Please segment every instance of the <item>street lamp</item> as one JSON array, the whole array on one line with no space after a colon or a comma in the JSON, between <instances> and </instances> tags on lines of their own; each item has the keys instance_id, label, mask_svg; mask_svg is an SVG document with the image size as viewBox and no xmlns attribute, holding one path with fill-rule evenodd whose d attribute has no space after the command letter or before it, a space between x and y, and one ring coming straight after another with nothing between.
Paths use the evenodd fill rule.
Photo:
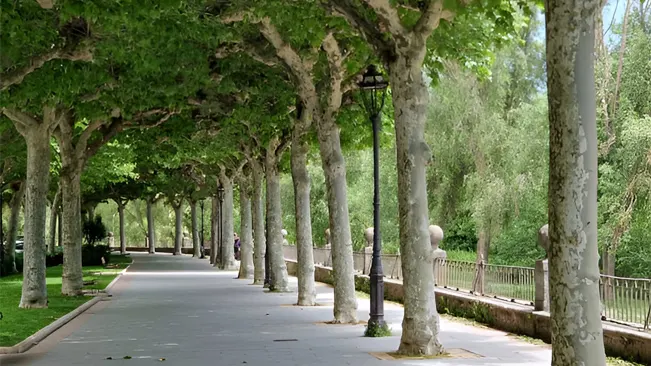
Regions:
<instances>
[{"instance_id":1,"label":"street lamp","mask_svg":"<svg viewBox=\"0 0 651 366\"><path fill-rule=\"evenodd\" d=\"M374 186L373 211L373 223L374 227L372 261L370 272L370 318L368 322L368 329L386 327L384 316L384 292L383 271L381 259L380 203L379 186L379 137L381 125L381 111L384 105L388 83L374 65L370 65L358 85L360 89L365 108L371 119L373 134L373 161L374 171L373 182Z\"/></svg>"},{"instance_id":2,"label":"street lamp","mask_svg":"<svg viewBox=\"0 0 651 366\"><path fill-rule=\"evenodd\" d=\"M204 249L204 203L205 199L200 202L201 214L201 225L200 246L200 259L204 259L205 258Z\"/></svg>"},{"instance_id":3,"label":"street lamp","mask_svg":"<svg viewBox=\"0 0 651 366\"><path fill-rule=\"evenodd\" d=\"M222 255L223 231L223 222L222 218L223 212L222 205L223 207L224 193L224 189L222 184L218 186L218 190L219 210L219 220L218 231L219 231L218 235L219 239L218 248L218 258L220 265L222 266L224 265Z\"/></svg>"}]
</instances>

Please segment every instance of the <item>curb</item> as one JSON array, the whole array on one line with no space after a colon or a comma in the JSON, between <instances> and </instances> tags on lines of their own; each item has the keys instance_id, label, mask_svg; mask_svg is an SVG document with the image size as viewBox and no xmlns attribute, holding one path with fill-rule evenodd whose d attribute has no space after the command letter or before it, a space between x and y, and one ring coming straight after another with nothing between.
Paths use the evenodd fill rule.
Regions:
<instances>
[{"instance_id":1,"label":"curb","mask_svg":"<svg viewBox=\"0 0 651 366\"><path fill-rule=\"evenodd\" d=\"M11 347L0 347L0 355L7 354L19 354L27 351L37 345L47 337L80 315L100 301L108 299L111 295L107 293L98 295L78 307L30 336L16 345ZM104 290L108 292L115 284L120 277L124 274L131 264L129 264L126 268L121 271L117 275Z\"/></svg>"},{"instance_id":2,"label":"curb","mask_svg":"<svg viewBox=\"0 0 651 366\"><path fill-rule=\"evenodd\" d=\"M103 294L102 296L97 296L83 304L74 310L58 319L55 321L32 335L16 345L11 347L0 347L0 354L14 354L23 353L39 343L48 336L87 310L98 302L106 298Z\"/></svg>"},{"instance_id":3,"label":"curb","mask_svg":"<svg viewBox=\"0 0 651 366\"><path fill-rule=\"evenodd\" d=\"M112 296L109 291L114 286L124 273L126 273L126 272L133 262L133 260L131 264L130 264L121 271L117 273L116 277L105 287L104 291L110 296Z\"/></svg>"}]
</instances>

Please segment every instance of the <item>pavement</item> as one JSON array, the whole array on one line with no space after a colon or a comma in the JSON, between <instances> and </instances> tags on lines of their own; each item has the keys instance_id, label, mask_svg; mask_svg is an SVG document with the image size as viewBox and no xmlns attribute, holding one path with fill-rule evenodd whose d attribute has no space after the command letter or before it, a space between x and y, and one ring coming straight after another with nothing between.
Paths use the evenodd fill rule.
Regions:
<instances>
[{"instance_id":1,"label":"pavement","mask_svg":"<svg viewBox=\"0 0 651 366\"><path fill-rule=\"evenodd\" d=\"M212 365L282 366L302 365L434 365L445 366L483 365L488 366L507 365L548 366L551 361L550 347L529 343L506 333L447 318L442 319L440 340L452 356L444 358L391 360L386 353L398 350L403 309L399 304L385 303L385 317L393 332L393 337L377 338L363 338L364 325L330 325L324 323L332 319L333 288L323 284L318 285L318 302L324 306L310 308L293 306L296 301L296 293L265 293L261 287L250 285L252 281L235 279L236 273L215 270L204 260L166 254L153 255L133 253L134 262L113 288L113 296L107 301L102 301L25 354L0 357L0 365L61 366L92 365L148 365L157 364L187 366ZM368 319L369 299L359 298L359 320ZM297 279L292 277L290 283L295 292Z\"/></svg>"}]
</instances>

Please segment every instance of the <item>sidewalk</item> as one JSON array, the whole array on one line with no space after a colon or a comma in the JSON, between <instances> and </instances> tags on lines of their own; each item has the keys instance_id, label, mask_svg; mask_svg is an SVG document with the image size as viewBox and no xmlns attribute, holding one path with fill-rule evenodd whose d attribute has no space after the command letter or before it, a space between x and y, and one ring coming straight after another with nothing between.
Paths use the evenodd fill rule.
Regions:
<instances>
[{"instance_id":1,"label":"sidewalk","mask_svg":"<svg viewBox=\"0 0 651 366\"><path fill-rule=\"evenodd\" d=\"M332 288L325 285L318 286L318 302L327 306L304 308L293 306L297 293L281 294L264 293L260 286L250 286L251 280L235 280L236 272L216 272L207 262L184 256L133 254L134 263L116 285L113 299L101 302L50 340L36 347L25 356L0 359L0 365L68 366L79 365L149 365L155 362L182 366L225 365L269 366L274 365L442 365L511 365L548 366L552 356L548 348L527 343L501 332L442 319L441 340L447 350L459 352L460 358L383 361L370 353L394 352L398 348L402 308L389 302L385 306L386 319L396 336L384 338L363 338L364 325L325 325L321 323L332 319ZM359 299L359 320L368 319L369 299ZM291 278L292 287L296 288L296 278Z\"/></svg>"}]
</instances>

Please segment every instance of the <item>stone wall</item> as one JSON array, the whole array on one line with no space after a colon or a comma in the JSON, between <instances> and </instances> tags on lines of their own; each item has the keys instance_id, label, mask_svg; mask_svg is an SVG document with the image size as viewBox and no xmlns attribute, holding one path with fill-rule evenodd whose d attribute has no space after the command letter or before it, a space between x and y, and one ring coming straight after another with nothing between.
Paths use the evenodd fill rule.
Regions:
<instances>
[{"instance_id":1,"label":"stone wall","mask_svg":"<svg viewBox=\"0 0 651 366\"><path fill-rule=\"evenodd\" d=\"M535 311L530 307L484 297L475 296L447 289L437 288L436 293L437 307L440 313L447 313L454 316L470 318L500 330L543 340L548 343L551 341L550 318L548 313L540 311ZM627 328L604 323L604 341L607 354L611 356L651 365L651 334ZM402 302L404 294L401 282L385 278L385 299L391 301ZM331 267L315 266L315 281L332 284ZM370 280L369 276L355 274L356 289L365 292L369 292ZM297 268L296 261L286 259L288 273L295 276Z\"/></svg>"}]
</instances>

